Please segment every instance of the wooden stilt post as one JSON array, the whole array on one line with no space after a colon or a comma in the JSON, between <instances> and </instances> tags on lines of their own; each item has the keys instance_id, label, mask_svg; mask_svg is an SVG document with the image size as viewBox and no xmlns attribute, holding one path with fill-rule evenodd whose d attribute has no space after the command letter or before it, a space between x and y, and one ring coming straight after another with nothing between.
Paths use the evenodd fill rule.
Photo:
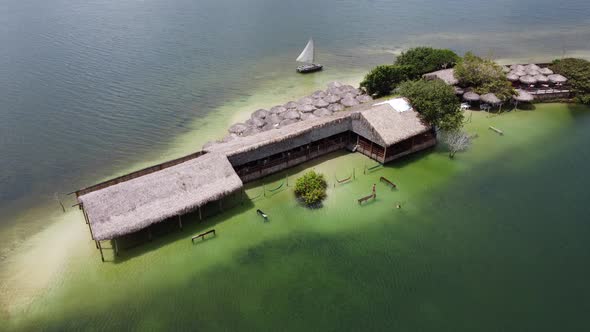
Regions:
<instances>
[{"instance_id":1,"label":"wooden stilt post","mask_svg":"<svg viewBox=\"0 0 590 332\"><path fill-rule=\"evenodd\" d=\"M373 143L371 140L370 149L370 157L373 158Z\"/></svg>"},{"instance_id":2,"label":"wooden stilt post","mask_svg":"<svg viewBox=\"0 0 590 332\"><path fill-rule=\"evenodd\" d=\"M103 252L102 249L100 242L101 241L97 241L99 250L101 255L101 259L103 263L105 261L104 258Z\"/></svg>"},{"instance_id":3,"label":"wooden stilt post","mask_svg":"<svg viewBox=\"0 0 590 332\"><path fill-rule=\"evenodd\" d=\"M94 241L94 239L93 230L92 232L91 223L90 225L88 217L84 209L82 209L82 211L86 220L87 220L87 225L88 225L91 237ZM97 244L95 240L95 242L95 243L98 249L99 246L98 243Z\"/></svg>"},{"instance_id":4,"label":"wooden stilt post","mask_svg":"<svg viewBox=\"0 0 590 332\"><path fill-rule=\"evenodd\" d=\"M219 203L219 211L222 212L222 201L220 198Z\"/></svg>"},{"instance_id":5,"label":"wooden stilt post","mask_svg":"<svg viewBox=\"0 0 590 332\"><path fill-rule=\"evenodd\" d=\"M148 226L148 237L149 241L152 241L153 237L151 229L152 228Z\"/></svg>"},{"instance_id":6,"label":"wooden stilt post","mask_svg":"<svg viewBox=\"0 0 590 332\"><path fill-rule=\"evenodd\" d=\"M199 220L203 220L202 219L201 207L199 206L198 210L199 214Z\"/></svg>"},{"instance_id":7,"label":"wooden stilt post","mask_svg":"<svg viewBox=\"0 0 590 332\"><path fill-rule=\"evenodd\" d=\"M118 256L119 256L119 253L117 240L115 237L114 241L115 249L115 255Z\"/></svg>"},{"instance_id":8,"label":"wooden stilt post","mask_svg":"<svg viewBox=\"0 0 590 332\"><path fill-rule=\"evenodd\" d=\"M245 200L245 196L246 196L244 188L242 188L241 191L241 202L242 206Z\"/></svg>"},{"instance_id":9,"label":"wooden stilt post","mask_svg":"<svg viewBox=\"0 0 590 332\"><path fill-rule=\"evenodd\" d=\"M179 228L182 230L183 226L182 224L181 215L178 215Z\"/></svg>"}]
</instances>

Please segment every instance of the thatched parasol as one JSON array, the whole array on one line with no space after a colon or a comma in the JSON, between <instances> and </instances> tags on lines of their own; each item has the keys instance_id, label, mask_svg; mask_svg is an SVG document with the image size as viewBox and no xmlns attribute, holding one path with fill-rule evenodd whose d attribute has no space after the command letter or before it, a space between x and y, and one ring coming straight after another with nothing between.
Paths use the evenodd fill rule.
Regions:
<instances>
[{"instance_id":1,"label":"thatched parasol","mask_svg":"<svg viewBox=\"0 0 590 332\"><path fill-rule=\"evenodd\" d=\"M241 136L250 136L258 133L262 131L258 128L253 127L249 127L244 131L242 132Z\"/></svg>"},{"instance_id":2,"label":"thatched parasol","mask_svg":"<svg viewBox=\"0 0 590 332\"><path fill-rule=\"evenodd\" d=\"M325 100L321 98L314 100L313 105L318 108L327 107L330 103Z\"/></svg>"},{"instance_id":3,"label":"thatched parasol","mask_svg":"<svg viewBox=\"0 0 590 332\"><path fill-rule=\"evenodd\" d=\"M227 130L231 133L240 134L245 131L248 127L246 124L242 123L237 123L233 125Z\"/></svg>"},{"instance_id":4,"label":"thatched parasol","mask_svg":"<svg viewBox=\"0 0 590 332\"><path fill-rule=\"evenodd\" d=\"M341 98L339 95L329 94L323 99L329 103L335 103L342 99Z\"/></svg>"},{"instance_id":5,"label":"thatched parasol","mask_svg":"<svg viewBox=\"0 0 590 332\"><path fill-rule=\"evenodd\" d=\"M278 105L280 106L275 106L270 109L269 112L273 114L276 114L285 112L287 109L286 107L282 106Z\"/></svg>"},{"instance_id":6,"label":"thatched parasol","mask_svg":"<svg viewBox=\"0 0 590 332\"><path fill-rule=\"evenodd\" d=\"M514 100L518 102L529 102L533 101L534 97L529 93L525 91L520 89L516 89L517 95L513 97Z\"/></svg>"},{"instance_id":7,"label":"thatched parasol","mask_svg":"<svg viewBox=\"0 0 590 332\"><path fill-rule=\"evenodd\" d=\"M546 75L550 75L554 73L553 72L551 69L547 68L542 68L540 69L539 70L540 74Z\"/></svg>"},{"instance_id":8,"label":"thatched parasol","mask_svg":"<svg viewBox=\"0 0 590 332\"><path fill-rule=\"evenodd\" d=\"M283 106L287 109L293 109L297 108L298 104L297 103L293 101L290 101Z\"/></svg>"},{"instance_id":9,"label":"thatched parasol","mask_svg":"<svg viewBox=\"0 0 590 332\"><path fill-rule=\"evenodd\" d=\"M504 66L502 66L502 71L505 73L507 73L511 71L511 68Z\"/></svg>"},{"instance_id":10,"label":"thatched parasol","mask_svg":"<svg viewBox=\"0 0 590 332\"><path fill-rule=\"evenodd\" d=\"M524 70L518 70L511 72L515 75L520 76L518 77L524 76L528 75L527 74Z\"/></svg>"},{"instance_id":11,"label":"thatched parasol","mask_svg":"<svg viewBox=\"0 0 590 332\"><path fill-rule=\"evenodd\" d=\"M514 69L517 71L525 71L526 69L527 68L523 65L516 65L516 67Z\"/></svg>"},{"instance_id":12,"label":"thatched parasol","mask_svg":"<svg viewBox=\"0 0 590 332\"><path fill-rule=\"evenodd\" d=\"M313 98L317 99L326 97L326 92L321 90L318 90L314 92L311 96Z\"/></svg>"},{"instance_id":13,"label":"thatched parasol","mask_svg":"<svg viewBox=\"0 0 590 332\"><path fill-rule=\"evenodd\" d=\"M327 109L332 112L337 112L342 111L346 108L344 106L338 103L336 103L328 106Z\"/></svg>"},{"instance_id":14,"label":"thatched parasol","mask_svg":"<svg viewBox=\"0 0 590 332\"><path fill-rule=\"evenodd\" d=\"M481 95L480 98L483 102L493 105L500 104L501 102L501 101L495 94L491 93L486 93L488 94Z\"/></svg>"},{"instance_id":15,"label":"thatched parasol","mask_svg":"<svg viewBox=\"0 0 590 332\"><path fill-rule=\"evenodd\" d=\"M538 65L534 64L528 64L525 66L525 70L538 70L541 68Z\"/></svg>"},{"instance_id":16,"label":"thatched parasol","mask_svg":"<svg viewBox=\"0 0 590 332\"><path fill-rule=\"evenodd\" d=\"M268 114L269 112L267 110L263 109L258 109L254 113L253 112L251 116L254 118L264 119Z\"/></svg>"},{"instance_id":17,"label":"thatched parasol","mask_svg":"<svg viewBox=\"0 0 590 332\"><path fill-rule=\"evenodd\" d=\"M552 74L548 76L549 81L553 83L563 83L567 81L567 78L559 74Z\"/></svg>"},{"instance_id":18,"label":"thatched parasol","mask_svg":"<svg viewBox=\"0 0 590 332\"><path fill-rule=\"evenodd\" d=\"M362 94L364 95L360 95L355 98L359 103L365 103L369 102L373 100L370 96L366 95Z\"/></svg>"},{"instance_id":19,"label":"thatched parasol","mask_svg":"<svg viewBox=\"0 0 590 332\"><path fill-rule=\"evenodd\" d=\"M527 75L531 76L535 76L540 74L540 72L536 69L535 69L530 68L525 71Z\"/></svg>"},{"instance_id":20,"label":"thatched parasol","mask_svg":"<svg viewBox=\"0 0 590 332\"><path fill-rule=\"evenodd\" d=\"M322 117L332 115L332 112L326 108L320 108L313 112L313 116L314 115L318 117Z\"/></svg>"},{"instance_id":21,"label":"thatched parasol","mask_svg":"<svg viewBox=\"0 0 590 332\"><path fill-rule=\"evenodd\" d=\"M266 123L263 119L255 117L252 117L252 118L246 121L246 124L250 126L257 127L263 127Z\"/></svg>"},{"instance_id":22,"label":"thatched parasol","mask_svg":"<svg viewBox=\"0 0 590 332\"><path fill-rule=\"evenodd\" d=\"M285 112L283 116L286 119L298 119L300 118L300 114L298 111L294 110L288 110L290 111ZM282 126L282 121L281 124Z\"/></svg>"},{"instance_id":23,"label":"thatched parasol","mask_svg":"<svg viewBox=\"0 0 590 332\"><path fill-rule=\"evenodd\" d=\"M539 83L547 83L549 80L547 76L540 74L536 75L534 77L537 81Z\"/></svg>"},{"instance_id":24,"label":"thatched parasol","mask_svg":"<svg viewBox=\"0 0 590 332\"><path fill-rule=\"evenodd\" d=\"M301 120L304 121L312 119L317 118L313 113L304 113L302 114L301 115Z\"/></svg>"},{"instance_id":25,"label":"thatched parasol","mask_svg":"<svg viewBox=\"0 0 590 332\"><path fill-rule=\"evenodd\" d=\"M340 88L336 87L332 87L327 90L328 94L338 95L340 96L345 93L347 92L343 90Z\"/></svg>"},{"instance_id":26,"label":"thatched parasol","mask_svg":"<svg viewBox=\"0 0 590 332\"><path fill-rule=\"evenodd\" d=\"M313 103L313 99L309 97L304 97L300 99L296 102L300 105L311 105Z\"/></svg>"},{"instance_id":27,"label":"thatched parasol","mask_svg":"<svg viewBox=\"0 0 590 332\"><path fill-rule=\"evenodd\" d=\"M509 73L506 77L509 81L514 82L519 81L519 76L513 73Z\"/></svg>"},{"instance_id":28,"label":"thatched parasol","mask_svg":"<svg viewBox=\"0 0 590 332\"><path fill-rule=\"evenodd\" d=\"M465 90L463 88L456 86L454 86L454 91L456 95L461 95L465 93Z\"/></svg>"},{"instance_id":29,"label":"thatched parasol","mask_svg":"<svg viewBox=\"0 0 590 332\"><path fill-rule=\"evenodd\" d=\"M293 124L298 122L298 119L287 119L280 122L279 127L283 127L288 125Z\"/></svg>"},{"instance_id":30,"label":"thatched parasol","mask_svg":"<svg viewBox=\"0 0 590 332\"><path fill-rule=\"evenodd\" d=\"M311 112L315 110L316 108L316 107L310 104L302 104L297 107L297 111L304 112Z\"/></svg>"},{"instance_id":31,"label":"thatched parasol","mask_svg":"<svg viewBox=\"0 0 590 332\"><path fill-rule=\"evenodd\" d=\"M519 78L519 79L521 83L527 84L531 85L537 83L537 80L532 76L526 75Z\"/></svg>"},{"instance_id":32,"label":"thatched parasol","mask_svg":"<svg viewBox=\"0 0 590 332\"><path fill-rule=\"evenodd\" d=\"M463 99L469 102L475 101L479 101L480 100L480 96L477 93L469 91L463 94Z\"/></svg>"},{"instance_id":33,"label":"thatched parasol","mask_svg":"<svg viewBox=\"0 0 590 332\"><path fill-rule=\"evenodd\" d=\"M335 81L328 83L328 88L341 88L339 87L343 86L343 84L339 82Z\"/></svg>"},{"instance_id":34,"label":"thatched parasol","mask_svg":"<svg viewBox=\"0 0 590 332\"><path fill-rule=\"evenodd\" d=\"M270 123L274 125L274 124L278 124L282 120L280 116L277 114L272 114L268 116L266 120Z\"/></svg>"},{"instance_id":35,"label":"thatched parasol","mask_svg":"<svg viewBox=\"0 0 590 332\"><path fill-rule=\"evenodd\" d=\"M352 97L346 97L341 100L341 104L346 107L349 107L354 106L359 104L359 102L355 99Z\"/></svg>"}]
</instances>

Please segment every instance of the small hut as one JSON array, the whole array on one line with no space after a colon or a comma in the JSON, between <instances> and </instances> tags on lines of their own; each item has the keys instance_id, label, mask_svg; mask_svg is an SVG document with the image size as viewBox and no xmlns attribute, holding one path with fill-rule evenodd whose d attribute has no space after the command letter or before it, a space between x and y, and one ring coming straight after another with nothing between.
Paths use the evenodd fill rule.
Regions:
<instances>
[{"instance_id":1,"label":"small hut","mask_svg":"<svg viewBox=\"0 0 590 332\"><path fill-rule=\"evenodd\" d=\"M470 103L473 102L481 100L480 99L480 97L477 93L470 91L463 93L463 99L468 102Z\"/></svg>"},{"instance_id":2,"label":"small hut","mask_svg":"<svg viewBox=\"0 0 590 332\"><path fill-rule=\"evenodd\" d=\"M231 133L240 135L241 134L247 129L248 129L248 125L247 125L243 123L237 123L233 125L227 130Z\"/></svg>"},{"instance_id":3,"label":"small hut","mask_svg":"<svg viewBox=\"0 0 590 332\"><path fill-rule=\"evenodd\" d=\"M517 95L513 97L515 108L517 107L519 102L532 102L534 98L531 94L523 90L519 89L516 90L517 94Z\"/></svg>"}]
</instances>

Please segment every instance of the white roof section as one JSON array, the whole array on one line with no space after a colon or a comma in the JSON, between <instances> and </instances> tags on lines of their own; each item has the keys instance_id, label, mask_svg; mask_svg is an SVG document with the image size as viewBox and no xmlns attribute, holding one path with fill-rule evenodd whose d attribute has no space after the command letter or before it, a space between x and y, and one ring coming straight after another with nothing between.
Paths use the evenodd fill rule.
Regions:
<instances>
[{"instance_id":1,"label":"white roof section","mask_svg":"<svg viewBox=\"0 0 590 332\"><path fill-rule=\"evenodd\" d=\"M408 111L412 109L412 107L407 99L403 98L394 98L378 103L374 104L373 106L385 105L386 104L390 105L395 111L400 112L404 112Z\"/></svg>"}]
</instances>

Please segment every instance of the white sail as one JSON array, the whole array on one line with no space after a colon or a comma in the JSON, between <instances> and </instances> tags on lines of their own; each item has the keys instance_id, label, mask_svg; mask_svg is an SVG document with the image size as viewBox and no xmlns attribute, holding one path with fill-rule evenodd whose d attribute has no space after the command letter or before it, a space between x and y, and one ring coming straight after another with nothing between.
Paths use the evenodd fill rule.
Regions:
<instances>
[{"instance_id":1,"label":"white sail","mask_svg":"<svg viewBox=\"0 0 590 332\"><path fill-rule=\"evenodd\" d=\"M305 47L301 53L297 58L296 61L300 62L309 63L313 63L314 61L314 44L313 39L310 38L310 39Z\"/></svg>"}]
</instances>

